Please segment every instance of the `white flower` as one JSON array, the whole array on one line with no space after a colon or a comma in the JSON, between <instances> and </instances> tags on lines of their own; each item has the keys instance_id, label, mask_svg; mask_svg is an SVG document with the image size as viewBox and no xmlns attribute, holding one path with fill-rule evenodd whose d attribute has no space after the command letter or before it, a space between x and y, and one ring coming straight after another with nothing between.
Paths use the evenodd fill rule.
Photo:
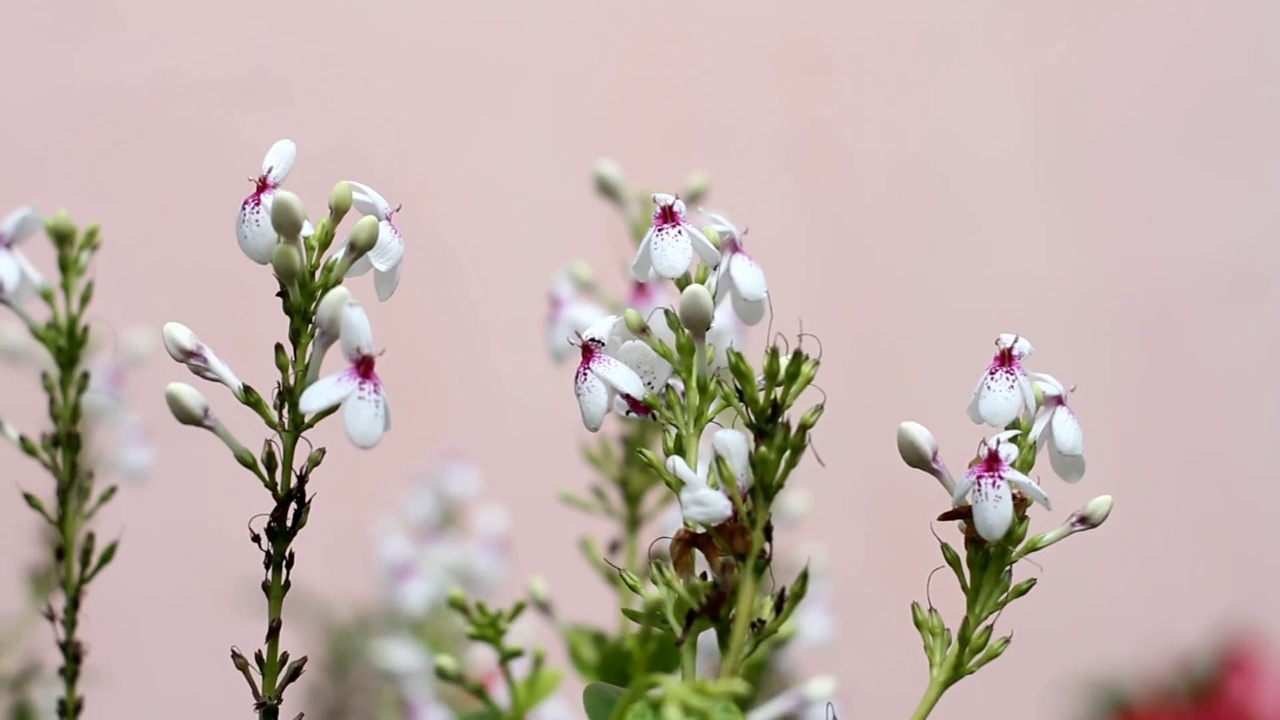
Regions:
<instances>
[{"instance_id":1,"label":"white flower","mask_svg":"<svg viewBox=\"0 0 1280 720\"><path fill-rule=\"evenodd\" d=\"M1066 482L1073 483L1081 479L1085 471L1085 462L1082 431L1078 419L1067 403L1068 389L1054 377L1041 373L1032 373L1043 399L1035 422L1030 434L1030 440L1038 442L1046 426L1051 430L1045 444L1047 448L1051 466L1057 475Z\"/></svg>"},{"instance_id":2,"label":"white flower","mask_svg":"<svg viewBox=\"0 0 1280 720\"><path fill-rule=\"evenodd\" d=\"M164 325L162 332L164 346L171 357L176 361L184 364L196 376L209 381L222 383L234 392L237 398L241 398L243 385L238 378L213 350L202 342L190 328L180 323L170 322Z\"/></svg>"},{"instance_id":3,"label":"white flower","mask_svg":"<svg viewBox=\"0 0 1280 720\"><path fill-rule=\"evenodd\" d=\"M970 493L975 530L985 540L993 543L1002 540L1012 524L1013 508L1010 484L1027 497L1047 508L1051 507L1049 498L1036 483L1024 474L1014 469L1011 464L1018 456L1018 447L1009 440L1018 435L1019 431L1006 431L980 443L977 461L971 466L958 484L952 497L953 504L959 506Z\"/></svg>"},{"instance_id":4,"label":"white flower","mask_svg":"<svg viewBox=\"0 0 1280 720\"><path fill-rule=\"evenodd\" d=\"M384 526L381 531L377 548L377 555L384 585L392 604L398 612L408 617L422 617L444 602L451 587L438 565L426 561L425 553L409 537L399 530Z\"/></svg>"},{"instance_id":5,"label":"white flower","mask_svg":"<svg viewBox=\"0 0 1280 720\"><path fill-rule=\"evenodd\" d=\"M645 320L654 336L669 346L674 347L675 335L667 323L664 308L671 308L675 301L667 286L650 271L650 278L645 281L633 281L626 302L627 307L636 310Z\"/></svg>"},{"instance_id":6,"label":"white flower","mask_svg":"<svg viewBox=\"0 0 1280 720\"><path fill-rule=\"evenodd\" d=\"M296 159L297 150L295 142L282 138L273 144L264 157L259 175L254 180L255 186L253 192L242 201L237 220L237 239L241 249L250 259L261 265L270 264L278 236L271 223L271 208L275 194L290 172ZM308 234L304 225L304 235Z\"/></svg>"},{"instance_id":7,"label":"white flower","mask_svg":"<svg viewBox=\"0 0 1280 720\"><path fill-rule=\"evenodd\" d=\"M747 325L757 325L764 317L768 307L768 291L765 275L756 261L742 249L742 241L745 231L741 231L724 217L715 213L701 211L714 222L712 226L720 236L720 259L716 274L715 288L717 301L722 300L725 295L729 295L731 304L738 317Z\"/></svg>"},{"instance_id":8,"label":"white flower","mask_svg":"<svg viewBox=\"0 0 1280 720\"><path fill-rule=\"evenodd\" d=\"M1033 346L1024 337L1004 332L996 340L997 352L975 389L967 412L974 423L1003 428L1018 418L1024 409L1034 409L1035 404L1033 388L1022 362L1033 353Z\"/></svg>"},{"instance_id":9,"label":"white flower","mask_svg":"<svg viewBox=\"0 0 1280 720\"><path fill-rule=\"evenodd\" d=\"M696 228L685 219L686 208L684 202L671 194L657 193L651 197L655 205L651 226L641 242L631 268L633 278L642 281L650 279L650 269L662 278L675 279L686 273L692 264L695 250L707 265L714 267L719 260L720 254L713 244Z\"/></svg>"},{"instance_id":10,"label":"white flower","mask_svg":"<svg viewBox=\"0 0 1280 720\"><path fill-rule=\"evenodd\" d=\"M673 367L645 342L641 340L625 340L612 355L639 376L648 391L657 394L665 390L673 374ZM619 393L614 399L614 411L627 418L637 418L648 417L653 413L641 398Z\"/></svg>"},{"instance_id":11,"label":"white flower","mask_svg":"<svg viewBox=\"0 0 1280 720\"><path fill-rule=\"evenodd\" d=\"M346 277L360 276L373 269L375 290L380 301L387 301L397 289L401 274L401 267L404 254L404 243L401 233L392 220L399 207L394 208L378 193L367 185L353 181L349 181L354 190L352 195L354 207L365 216L376 217L379 221L379 233L374 247L366 254L355 261L347 272ZM339 253L346 250L345 240L338 249Z\"/></svg>"},{"instance_id":12,"label":"white flower","mask_svg":"<svg viewBox=\"0 0 1280 720\"><path fill-rule=\"evenodd\" d=\"M341 320L340 344L349 367L340 372L322 377L305 389L299 401L299 409L305 414L315 414L342 404L346 430L353 444L362 449L375 447L390 428L391 422L385 389L375 369L376 359L369 321L361 305L352 299L344 309Z\"/></svg>"},{"instance_id":13,"label":"white flower","mask_svg":"<svg viewBox=\"0 0 1280 720\"><path fill-rule=\"evenodd\" d=\"M807 681L804 685L784 691L752 709L746 715L746 720L778 720L802 714L807 717L816 707L824 709L836 692L836 681L828 676L820 676Z\"/></svg>"},{"instance_id":14,"label":"white flower","mask_svg":"<svg viewBox=\"0 0 1280 720\"><path fill-rule=\"evenodd\" d=\"M40 287L46 284L42 275L18 248L19 244L41 230L43 222L32 206L25 206L12 211L0 221L0 300L16 306L21 305L36 295Z\"/></svg>"},{"instance_id":15,"label":"white flower","mask_svg":"<svg viewBox=\"0 0 1280 720\"><path fill-rule=\"evenodd\" d=\"M126 371L133 368L145 358L144 340L137 330L130 333L122 333L119 347L113 352L100 352L89 367L89 383L84 400L89 449L99 472L115 474L133 480L140 480L148 474L155 458L155 452L142 417L130 407L125 394L125 382Z\"/></svg>"},{"instance_id":16,"label":"white flower","mask_svg":"<svg viewBox=\"0 0 1280 720\"><path fill-rule=\"evenodd\" d=\"M620 320L619 316L611 315L599 321L582 334L580 346L581 358L575 374L575 390L584 426L591 432L598 432L617 395L629 397L634 400L642 400L646 391L644 383L634 370L605 352Z\"/></svg>"},{"instance_id":17,"label":"white flower","mask_svg":"<svg viewBox=\"0 0 1280 720\"><path fill-rule=\"evenodd\" d=\"M709 528L717 526L728 520L734 513L733 502L720 490L709 486L706 476L706 471L701 468L696 474L683 457L672 455L666 459L666 469L683 482L683 486L679 493L679 501L684 520L689 523Z\"/></svg>"},{"instance_id":18,"label":"white flower","mask_svg":"<svg viewBox=\"0 0 1280 720\"><path fill-rule=\"evenodd\" d=\"M581 287L572 269L566 268L560 272L552 286L550 293L550 305L546 323L546 340L553 362L562 363L574 348L573 340L598 321L608 316L607 310L598 304L583 296Z\"/></svg>"},{"instance_id":19,"label":"white flower","mask_svg":"<svg viewBox=\"0 0 1280 720\"><path fill-rule=\"evenodd\" d=\"M712 437L712 446L716 455L724 459L733 474L739 493L744 494L750 489L752 482L750 455L752 444L750 437L741 430L729 428L722 428L715 431Z\"/></svg>"},{"instance_id":20,"label":"white flower","mask_svg":"<svg viewBox=\"0 0 1280 720\"><path fill-rule=\"evenodd\" d=\"M369 643L369 658L377 669L397 679L420 677L433 668L433 662L421 644L414 638L406 634L396 634L376 638Z\"/></svg>"},{"instance_id":21,"label":"white flower","mask_svg":"<svg viewBox=\"0 0 1280 720\"><path fill-rule=\"evenodd\" d=\"M712 347L712 355L710 363L710 370L717 371L727 369L728 365L727 352L729 348L740 349L743 343L741 321L729 303L718 305L712 324L706 335L706 343Z\"/></svg>"}]
</instances>

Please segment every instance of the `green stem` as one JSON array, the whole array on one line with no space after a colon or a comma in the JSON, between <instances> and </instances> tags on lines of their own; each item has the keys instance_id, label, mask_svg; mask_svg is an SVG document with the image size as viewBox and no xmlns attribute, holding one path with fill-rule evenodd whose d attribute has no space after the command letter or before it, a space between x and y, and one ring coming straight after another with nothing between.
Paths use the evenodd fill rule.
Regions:
<instances>
[{"instance_id":1,"label":"green stem","mask_svg":"<svg viewBox=\"0 0 1280 720\"><path fill-rule=\"evenodd\" d=\"M682 680L689 682L696 680L697 674L697 636L689 636L681 646L680 650L681 664L681 672Z\"/></svg>"},{"instance_id":2,"label":"green stem","mask_svg":"<svg viewBox=\"0 0 1280 720\"><path fill-rule=\"evenodd\" d=\"M513 675L508 662L503 661L500 666L504 680L508 687L508 692L510 700L509 705L509 711L511 720L523 720L525 713L519 691L520 688Z\"/></svg>"},{"instance_id":3,"label":"green stem","mask_svg":"<svg viewBox=\"0 0 1280 720\"><path fill-rule=\"evenodd\" d=\"M949 654L938 672L933 674L927 687L916 709L912 715L910 720L923 720L928 717L948 688L955 682L953 678L956 654L953 649Z\"/></svg>"},{"instance_id":4,"label":"green stem","mask_svg":"<svg viewBox=\"0 0 1280 720\"><path fill-rule=\"evenodd\" d=\"M740 583L738 587L737 598L730 634L729 646L721 674L722 678L736 677L740 672L746 655L747 635L752 618L752 612L756 597L755 563L758 550L754 538L753 547L742 570Z\"/></svg>"}]
</instances>

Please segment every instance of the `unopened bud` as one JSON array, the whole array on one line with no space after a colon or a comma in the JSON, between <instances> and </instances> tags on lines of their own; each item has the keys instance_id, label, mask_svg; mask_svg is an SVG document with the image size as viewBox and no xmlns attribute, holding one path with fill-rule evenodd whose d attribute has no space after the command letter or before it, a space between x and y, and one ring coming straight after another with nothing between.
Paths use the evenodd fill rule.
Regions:
<instances>
[{"instance_id":1,"label":"unopened bud","mask_svg":"<svg viewBox=\"0 0 1280 720\"><path fill-rule=\"evenodd\" d=\"M685 190L683 196L684 201L691 205L695 205L706 196L709 191L710 181L709 175L704 171L695 171L688 176L685 183Z\"/></svg>"},{"instance_id":2,"label":"unopened bud","mask_svg":"<svg viewBox=\"0 0 1280 720\"><path fill-rule=\"evenodd\" d=\"M954 493L955 483L950 473L938 456L939 449L936 439L928 429L920 423L912 421L905 421L900 424L897 433L897 445L900 456L907 466L927 473L938 479L948 493Z\"/></svg>"},{"instance_id":3,"label":"unopened bud","mask_svg":"<svg viewBox=\"0 0 1280 720\"><path fill-rule=\"evenodd\" d=\"M701 231L705 238L718 250L721 248L721 240L719 232L715 226L709 226L703 227Z\"/></svg>"},{"instance_id":4,"label":"unopened bud","mask_svg":"<svg viewBox=\"0 0 1280 720\"><path fill-rule=\"evenodd\" d=\"M696 337L703 337L711 326L714 319L715 309L715 302L710 292L704 285L695 283L687 286L681 294L678 306L678 315L682 325L692 334Z\"/></svg>"},{"instance_id":5,"label":"unopened bud","mask_svg":"<svg viewBox=\"0 0 1280 720\"><path fill-rule=\"evenodd\" d=\"M68 212L64 209L60 209L51 217L46 220L45 227L46 232L56 245L61 246L70 245L75 239L78 231Z\"/></svg>"},{"instance_id":6,"label":"unopened bud","mask_svg":"<svg viewBox=\"0 0 1280 720\"><path fill-rule=\"evenodd\" d=\"M338 285L326 293L317 306L316 315L316 324L318 328L330 342L336 341L340 334L341 320L343 312L351 300L351 294L344 286Z\"/></svg>"},{"instance_id":7,"label":"unopened bud","mask_svg":"<svg viewBox=\"0 0 1280 720\"><path fill-rule=\"evenodd\" d=\"M818 676L805 683L803 687L803 693L810 702L812 704L820 703L829 699L835 694L837 687L836 680L830 676Z\"/></svg>"},{"instance_id":8,"label":"unopened bud","mask_svg":"<svg viewBox=\"0 0 1280 720\"><path fill-rule=\"evenodd\" d=\"M175 419L181 424L205 428L209 428L212 421L211 411L206 399L197 389L188 384L179 382L170 382L166 388L165 395L167 404Z\"/></svg>"},{"instance_id":9,"label":"unopened bud","mask_svg":"<svg viewBox=\"0 0 1280 720\"><path fill-rule=\"evenodd\" d=\"M534 605L540 608L546 608L550 606L551 602L551 592L548 582L541 576L532 576L528 582L528 594Z\"/></svg>"},{"instance_id":10,"label":"unopened bud","mask_svg":"<svg viewBox=\"0 0 1280 720\"><path fill-rule=\"evenodd\" d=\"M639 337L646 336L650 331L648 324L644 318L638 311L633 308L628 308L624 311L623 318L625 326L630 333Z\"/></svg>"},{"instance_id":11,"label":"unopened bud","mask_svg":"<svg viewBox=\"0 0 1280 720\"><path fill-rule=\"evenodd\" d=\"M302 256L297 246L292 243L278 243L273 251L271 263L276 276L285 286L291 286L295 284L302 273Z\"/></svg>"},{"instance_id":12,"label":"unopened bud","mask_svg":"<svg viewBox=\"0 0 1280 720\"><path fill-rule=\"evenodd\" d=\"M594 275L589 265L584 261L579 260L571 264L567 271L567 276L575 286L581 289L587 289L594 286Z\"/></svg>"},{"instance_id":13,"label":"unopened bud","mask_svg":"<svg viewBox=\"0 0 1280 720\"><path fill-rule=\"evenodd\" d=\"M335 226L350 210L353 203L352 188L350 183L344 180L337 183L333 188L330 195L328 203L331 218L333 219Z\"/></svg>"},{"instance_id":14,"label":"unopened bud","mask_svg":"<svg viewBox=\"0 0 1280 720\"><path fill-rule=\"evenodd\" d=\"M189 327L177 322L167 322L162 329L163 343L168 354L177 362L187 362L193 353L198 352L200 348L200 341L194 332Z\"/></svg>"},{"instance_id":15,"label":"unopened bud","mask_svg":"<svg viewBox=\"0 0 1280 720\"><path fill-rule=\"evenodd\" d=\"M456 680L461 677L461 669L458 662L452 655L446 654L437 654L434 659L434 664L436 675L443 680L450 681Z\"/></svg>"},{"instance_id":16,"label":"unopened bud","mask_svg":"<svg viewBox=\"0 0 1280 720\"><path fill-rule=\"evenodd\" d=\"M286 190L280 189L275 192L272 202L271 213L271 219L272 227L279 236L286 240L293 240L300 237L306 220L303 205L299 197L293 193Z\"/></svg>"},{"instance_id":17,"label":"unopened bud","mask_svg":"<svg viewBox=\"0 0 1280 720\"><path fill-rule=\"evenodd\" d=\"M353 260L363 256L373 249L377 242L380 230L378 217L367 215L362 217L354 226L349 238L348 249L353 256Z\"/></svg>"},{"instance_id":18,"label":"unopened bud","mask_svg":"<svg viewBox=\"0 0 1280 720\"><path fill-rule=\"evenodd\" d=\"M600 158L595 164L593 171L593 177L596 189L602 196L616 203L621 203L625 201L626 185L621 166L611 158Z\"/></svg>"},{"instance_id":19,"label":"unopened bud","mask_svg":"<svg viewBox=\"0 0 1280 720\"><path fill-rule=\"evenodd\" d=\"M1076 531L1083 531L1097 528L1106 521L1113 507L1113 498L1109 494L1091 499L1083 508L1072 515L1068 521Z\"/></svg>"}]
</instances>

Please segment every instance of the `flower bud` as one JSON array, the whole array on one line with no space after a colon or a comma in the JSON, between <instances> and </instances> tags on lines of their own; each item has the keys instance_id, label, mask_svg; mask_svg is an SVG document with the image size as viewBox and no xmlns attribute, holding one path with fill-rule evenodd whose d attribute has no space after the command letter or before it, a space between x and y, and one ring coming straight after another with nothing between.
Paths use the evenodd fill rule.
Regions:
<instances>
[{"instance_id":1,"label":"flower bud","mask_svg":"<svg viewBox=\"0 0 1280 720\"><path fill-rule=\"evenodd\" d=\"M529 579L527 587L529 596L534 605L540 608L548 608L551 604L551 593L549 585L545 578L541 576L534 576Z\"/></svg>"},{"instance_id":2,"label":"flower bud","mask_svg":"<svg viewBox=\"0 0 1280 720\"><path fill-rule=\"evenodd\" d=\"M719 232L715 226L709 226L703 227L701 231L705 238L718 250L721 248L721 240Z\"/></svg>"},{"instance_id":3,"label":"flower bud","mask_svg":"<svg viewBox=\"0 0 1280 720\"><path fill-rule=\"evenodd\" d=\"M641 337L647 335L650 331L648 324L638 311L633 308L627 308L624 312L623 317L625 325L628 331L634 335Z\"/></svg>"},{"instance_id":4,"label":"flower bud","mask_svg":"<svg viewBox=\"0 0 1280 720\"><path fill-rule=\"evenodd\" d=\"M370 215L365 215L355 224L349 237L348 248L354 260L367 254L376 245L380 230L378 217Z\"/></svg>"},{"instance_id":5,"label":"flower bud","mask_svg":"<svg viewBox=\"0 0 1280 720\"><path fill-rule=\"evenodd\" d=\"M683 196L685 202L691 205L695 205L706 196L709 191L710 181L709 175L704 171L695 171L688 176L685 183L685 190Z\"/></svg>"},{"instance_id":6,"label":"flower bud","mask_svg":"<svg viewBox=\"0 0 1280 720\"><path fill-rule=\"evenodd\" d=\"M350 211L353 203L352 188L349 182L344 180L337 183L333 188L330 195L328 203L331 218L333 218L335 226Z\"/></svg>"},{"instance_id":7,"label":"flower bud","mask_svg":"<svg viewBox=\"0 0 1280 720\"><path fill-rule=\"evenodd\" d=\"M703 337L710 328L714 318L715 310L715 303L708 289L703 285L694 283L687 286L681 294L678 306L678 315L682 325L692 334L696 337Z\"/></svg>"},{"instance_id":8,"label":"flower bud","mask_svg":"<svg viewBox=\"0 0 1280 720\"><path fill-rule=\"evenodd\" d=\"M45 230L57 247L68 246L74 242L78 231L68 212L64 209L60 209L53 216L48 218L45 223Z\"/></svg>"},{"instance_id":9,"label":"flower bud","mask_svg":"<svg viewBox=\"0 0 1280 720\"><path fill-rule=\"evenodd\" d=\"M596 189L602 196L616 203L625 202L626 186L621 166L611 158L600 158L595 164L593 171L593 177Z\"/></svg>"},{"instance_id":10,"label":"flower bud","mask_svg":"<svg viewBox=\"0 0 1280 720\"><path fill-rule=\"evenodd\" d=\"M198 427L209 428L212 420L211 412L206 399L197 389L185 383L177 382L170 382L166 388L165 395L168 406L175 419L181 424Z\"/></svg>"},{"instance_id":11,"label":"flower bud","mask_svg":"<svg viewBox=\"0 0 1280 720\"><path fill-rule=\"evenodd\" d=\"M168 353L174 361L186 363L192 354L198 352L200 348L200 341L194 332L188 327L183 324L175 322L167 322L162 329L163 343Z\"/></svg>"},{"instance_id":12,"label":"flower bud","mask_svg":"<svg viewBox=\"0 0 1280 720\"><path fill-rule=\"evenodd\" d=\"M291 192L282 189L277 190L272 201L271 214L272 227L279 236L287 240L292 240L300 237L306 220L304 207L299 197Z\"/></svg>"},{"instance_id":13,"label":"flower bud","mask_svg":"<svg viewBox=\"0 0 1280 720\"><path fill-rule=\"evenodd\" d=\"M922 424L912 421L905 421L900 424L897 433L897 445L899 453L902 459L909 467L929 473L934 472L934 463L939 449L936 440L930 431Z\"/></svg>"},{"instance_id":14,"label":"flower bud","mask_svg":"<svg viewBox=\"0 0 1280 720\"><path fill-rule=\"evenodd\" d=\"M588 289L594 286L594 275L589 265L584 261L576 261L568 267L568 276L574 285L580 289Z\"/></svg>"},{"instance_id":15,"label":"flower bud","mask_svg":"<svg viewBox=\"0 0 1280 720\"><path fill-rule=\"evenodd\" d=\"M288 286L294 285L302 273L302 256L297 246L292 243L280 243L274 248L271 263L275 273L280 282Z\"/></svg>"},{"instance_id":16,"label":"flower bud","mask_svg":"<svg viewBox=\"0 0 1280 720\"><path fill-rule=\"evenodd\" d=\"M317 306L316 315L316 325L328 340L336 341L340 334L340 329L343 312L351 300L351 294L344 286L338 285L326 293Z\"/></svg>"},{"instance_id":17,"label":"flower bud","mask_svg":"<svg viewBox=\"0 0 1280 720\"><path fill-rule=\"evenodd\" d=\"M1080 510L1073 514L1068 521L1076 531L1082 531L1094 529L1103 524L1108 518L1113 506L1113 496L1103 495L1091 500Z\"/></svg>"},{"instance_id":18,"label":"flower bud","mask_svg":"<svg viewBox=\"0 0 1280 720\"><path fill-rule=\"evenodd\" d=\"M436 675L440 678L447 681L456 680L461 677L461 669L458 662L452 655L446 654L439 654L435 656L434 663Z\"/></svg>"}]
</instances>

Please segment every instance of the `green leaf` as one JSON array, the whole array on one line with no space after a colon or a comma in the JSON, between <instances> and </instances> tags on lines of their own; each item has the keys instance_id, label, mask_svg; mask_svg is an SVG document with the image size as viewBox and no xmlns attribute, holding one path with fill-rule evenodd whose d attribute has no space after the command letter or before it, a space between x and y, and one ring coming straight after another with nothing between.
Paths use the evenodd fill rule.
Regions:
<instances>
[{"instance_id":1,"label":"green leaf","mask_svg":"<svg viewBox=\"0 0 1280 720\"><path fill-rule=\"evenodd\" d=\"M118 540L110 542L98 557L96 562L86 577L85 582L91 581L98 574L111 562L116 554L118 547Z\"/></svg>"},{"instance_id":2,"label":"green leaf","mask_svg":"<svg viewBox=\"0 0 1280 720\"><path fill-rule=\"evenodd\" d=\"M504 720L504 715L499 711L488 708L484 708L470 712L461 716L459 720Z\"/></svg>"},{"instance_id":3,"label":"green leaf","mask_svg":"<svg viewBox=\"0 0 1280 720\"><path fill-rule=\"evenodd\" d=\"M587 685L583 691L583 704L588 720L608 720L623 696L627 692L624 688L604 683L594 682Z\"/></svg>"},{"instance_id":4,"label":"green leaf","mask_svg":"<svg viewBox=\"0 0 1280 720\"><path fill-rule=\"evenodd\" d=\"M542 668L525 682L525 690L521 695L521 705L524 712L532 710L553 694L563 679L563 672L557 669Z\"/></svg>"},{"instance_id":5,"label":"green leaf","mask_svg":"<svg viewBox=\"0 0 1280 720\"><path fill-rule=\"evenodd\" d=\"M742 720L744 715L740 708L731 701L725 700L715 704L710 710L707 716L708 720Z\"/></svg>"},{"instance_id":6,"label":"green leaf","mask_svg":"<svg viewBox=\"0 0 1280 720\"><path fill-rule=\"evenodd\" d=\"M575 669L582 678L588 681L600 680L600 667L605 653L610 641L604 632L592 627L581 625L576 625L566 628L565 639L570 660Z\"/></svg>"},{"instance_id":7,"label":"green leaf","mask_svg":"<svg viewBox=\"0 0 1280 720\"><path fill-rule=\"evenodd\" d=\"M54 523L53 519L47 511L42 501L36 496L29 492L23 492L23 497L28 507L40 514L47 522Z\"/></svg>"},{"instance_id":8,"label":"green leaf","mask_svg":"<svg viewBox=\"0 0 1280 720\"><path fill-rule=\"evenodd\" d=\"M658 716L654 708L650 705L643 702L631 704L624 716L624 720L657 720Z\"/></svg>"}]
</instances>

